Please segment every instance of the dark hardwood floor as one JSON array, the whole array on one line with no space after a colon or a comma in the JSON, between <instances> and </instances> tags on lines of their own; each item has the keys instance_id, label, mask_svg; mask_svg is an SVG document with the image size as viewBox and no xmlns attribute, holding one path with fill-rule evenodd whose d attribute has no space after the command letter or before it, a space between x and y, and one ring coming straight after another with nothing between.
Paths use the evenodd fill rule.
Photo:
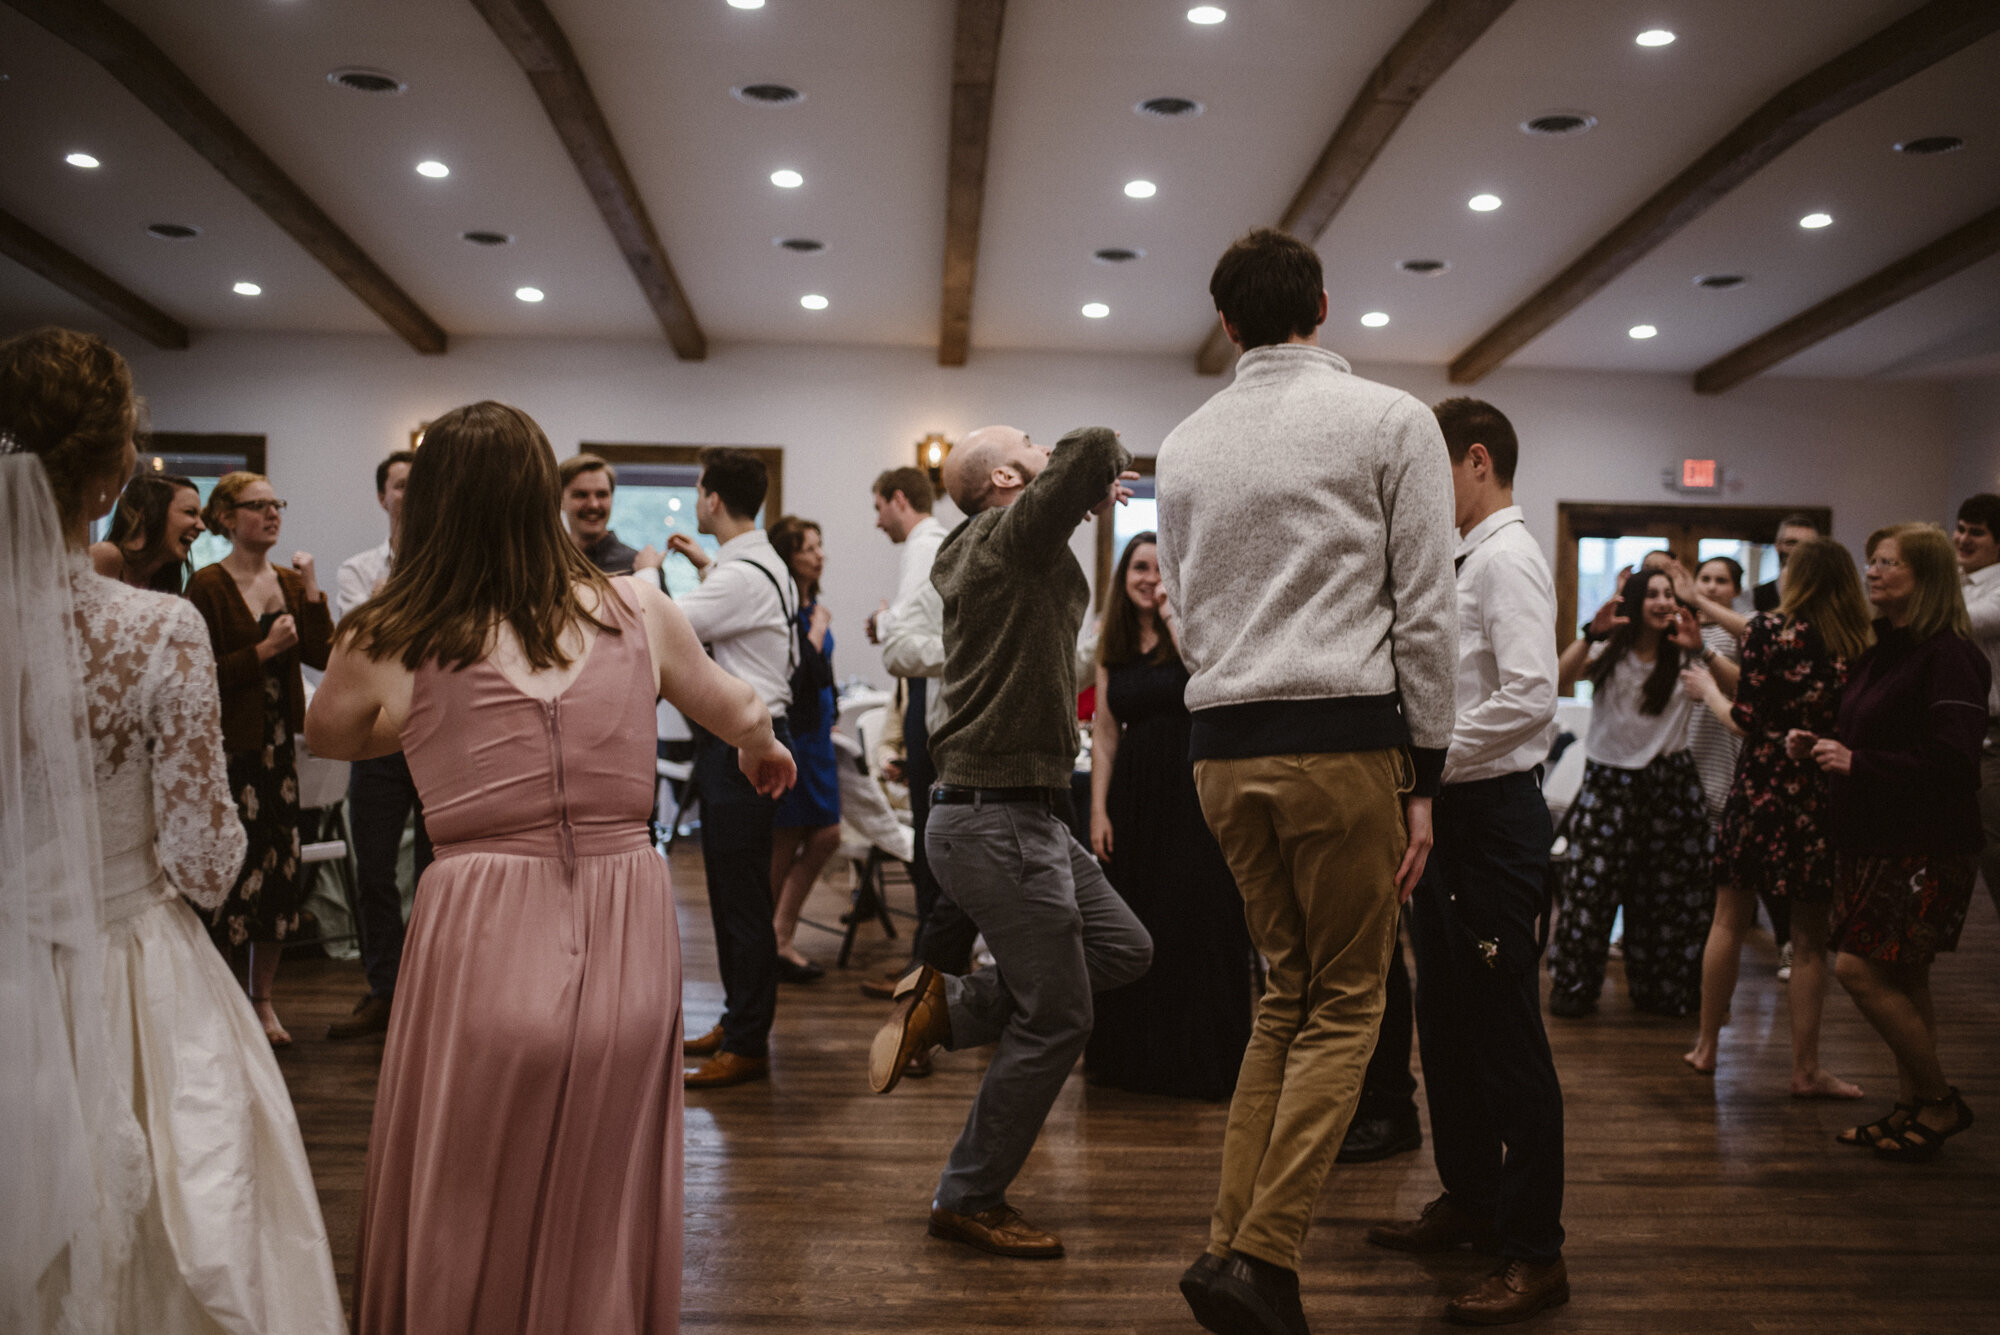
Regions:
<instances>
[{"instance_id":1,"label":"dark hardwood floor","mask_svg":"<svg viewBox=\"0 0 2000 1335\"><path fill-rule=\"evenodd\" d=\"M1615 962L1600 1017L1549 1022L1567 1097L1567 1226L1573 1302L1527 1328L1551 1332L1964 1332L2000 1330L2000 925L1982 890L1958 953L1941 959L1934 976L1945 1069L1985 1119L1927 1166L1889 1164L1831 1142L1839 1128L1877 1115L1894 1097L1892 1060L1841 993L1827 999L1826 1063L1870 1091L1859 1105L1790 1099L1785 1011L1768 937L1753 938L1715 1079L1694 1075L1679 1062L1694 1026L1633 1013ZM1067 1260L1008 1262L929 1239L924 1226L930 1193L984 1063L981 1052L941 1054L936 1076L875 1098L865 1086L866 1044L888 1008L860 996L855 982L900 960L904 946L867 927L850 970L782 993L770 1080L688 1099L684 1325L721 1331L1195 1331L1174 1281L1204 1243L1225 1109L1095 1088L1073 1075L1011 1197L1031 1219L1063 1233ZM1318 1332L1443 1330L1442 1304L1491 1264L1470 1254L1419 1260L1366 1245L1368 1224L1414 1212L1437 1191L1427 1149L1382 1163L1334 1170L1318 1210L1303 1272L1305 1309ZM381 1042L328 1043L323 1025L345 1013L362 989L358 964L287 961L278 997L297 1044L282 1054L325 1210L344 1294L349 1291L367 1135ZM689 1029L706 1029L721 1005L698 853L684 844L672 859L688 972L684 995ZM831 924L845 895L823 882L807 916ZM806 928L802 948L831 964L837 940Z\"/></svg>"}]
</instances>

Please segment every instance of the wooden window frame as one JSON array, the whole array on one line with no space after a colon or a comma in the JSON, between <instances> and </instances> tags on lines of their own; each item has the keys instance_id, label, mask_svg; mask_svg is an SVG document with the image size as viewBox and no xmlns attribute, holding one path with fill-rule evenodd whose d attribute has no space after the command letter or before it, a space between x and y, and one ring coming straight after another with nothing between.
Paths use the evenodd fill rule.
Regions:
<instances>
[{"instance_id":1,"label":"wooden window frame","mask_svg":"<svg viewBox=\"0 0 2000 1335\"><path fill-rule=\"evenodd\" d=\"M595 454L612 464L662 464L699 465L702 452L715 446L686 444L601 443L584 441L579 444L577 452ZM767 470L768 484L764 507L767 525L786 513L783 508L783 446L727 446L758 457L764 462Z\"/></svg>"},{"instance_id":2,"label":"wooden window frame","mask_svg":"<svg viewBox=\"0 0 2000 1335\"><path fill-rule=\"evenodd\" d=\"M267 436L260 434L162 432L148 433L139 451L142 468L148 455L241 455L246 457L246 471L267 475Z\"/></svg>"}]
</instances>

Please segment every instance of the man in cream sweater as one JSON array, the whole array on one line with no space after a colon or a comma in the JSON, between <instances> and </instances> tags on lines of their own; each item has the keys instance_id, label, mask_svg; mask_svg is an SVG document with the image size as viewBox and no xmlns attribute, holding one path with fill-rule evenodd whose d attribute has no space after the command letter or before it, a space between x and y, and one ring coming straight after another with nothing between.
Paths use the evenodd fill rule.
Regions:
<instances>
[{"instance_id":1,"label":"man in cream sweater","mask_svg":"<svg viewBox=\"0 0 2000 1335\"><path fill-rule=\"evenodd\" d=\"M1235 243L1219 261L1209 287L1228 334L1242 351L1233 381L1168 435L1155 464L1163 586L1178 612L1193 723L1191 750L1202 807L1239 883L1252 942L1269 963L1268 980L1230 1110L1209 1248L1180 1282L1195 1317L1212 1332L1305 1331L1296 1267L1315 1201L1351 1118L1381 1018L1384 979L1403 901L1419 881L1431 842L1431 812L1453 727L1456 626L1453 580L1453 492L1447 448L1432 411L1408 394L1355 377L1342 359L1316 346L1327 305L1317 254L1289 234L1259 228Z\"/></svg>"}]
</instances>

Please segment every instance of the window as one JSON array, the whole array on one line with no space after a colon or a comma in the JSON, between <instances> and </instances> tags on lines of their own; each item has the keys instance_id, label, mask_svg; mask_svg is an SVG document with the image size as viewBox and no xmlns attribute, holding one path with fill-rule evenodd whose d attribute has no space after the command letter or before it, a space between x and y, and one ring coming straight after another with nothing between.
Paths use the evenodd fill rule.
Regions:
<instances>
[{"instance_id":1,"label":"window","mask_svg":"<svg viewBox=\"0 0 2000 1335\"><path fill-rule=\"evenodd\" d=\"M699 456L705 446L685 445L603 444L583 442L578 451L598 454L616 467L618 483L613 500L611 526L621 541L635 548L651 545L665 552L668 537L678 532L694 539L711 554L719 547L714 537L697 533L695 515L696 486L701 472ZM774 516L782 514L782 447L755 447L747 450L764 461L770 481L765 504L755 519L761 528ZM693 589L700 579L687 561L670 556L661 570L669 594L676 597Z\"/></svg>"},{"instance_id":2,"label":"window","mask_svg":"<svg viewBox=\"0 0 2000 1335\"><path fill-rule=\"evenodd\" d=\"M1114 506L1110 517L1097 521L1096 583L1099 610L1106 606L1107 588L1117 561L1132 538L1141 532L1157 530L1157 506L1153 457L1134 458L1129 468L1141 475L1128 484L1134 495L1127 505Z\"/></svg>"},{"instance_id":3,"label":"window","mask_svg":"<svg viewBox=\"0 0 2000 1335\"><path fill-rule=\"evenodd\" d=\"M266 437L262 435L156 432L146 439L138 461L138 472L184 475L194 482L204 506L220 478L231 471L266 472ZM192 566L197 570L221 560L232 548L227 538L206 531L196 541L190 555ZM93 526L92 541L100 540L109 529L110 517Z\"/></svg>"}]
</instances>

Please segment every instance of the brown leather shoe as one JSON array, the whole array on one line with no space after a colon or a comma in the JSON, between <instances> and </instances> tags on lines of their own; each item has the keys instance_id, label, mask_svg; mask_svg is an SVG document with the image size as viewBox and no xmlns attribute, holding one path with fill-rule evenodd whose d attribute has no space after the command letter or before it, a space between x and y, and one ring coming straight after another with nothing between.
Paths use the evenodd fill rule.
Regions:
<instances>
[{"instance_id":1,"label":"brown leather shoe","mask_svg":"<svg viewBox=\"0 0 2000 1335\"><path fill-rule=\"evenodd\" d=\"M871 1088L878 1094L890 1092L904 1075L912 1056L929 1048L948 1044L951 1035L944 982L936 970L925 964L905 977L898 985L896 1010L875 1036L871 1046L869 1074Z\"/></svg>"},{"instance_id":2,"label":"brown leather shoe","mask_svg":"<svg viewBox=\"0 0 2000 1335\"><path fill-rule=\"evenodd\" d=\"M368 994L358 1002L347 1019L329 1024L326 1036L332 1040L349 1040L387 1032L392 1006L391 1001Z\"/></svg>"},{"instance_id":3,"label":"brown leather shoe","mask_svg":"<svg viewBox=\"0 0 2000 1335\"><path fill-rule=\"evenodd\" d=\"M871 999L890 1000L895 997L897 986L907 970L895 970L877 978L872 978L862 982L859 986L862 993Z\"/></svg>"},{"instance_id":4,"label":"brown leather shoe","mask_svg":"<svg viewBox=\"0 0 2000 1335\"><path fill-rule=\"evenodd\" d=\"M747 1057L721 1050L697 1068L684 1072L684 1087L688 1089L721 1088L768 1077L769 1059Z\"/></svg>"},{"instance_id":5,"label":"brown leather shoe","mask_svg":"<svg viewBox=\"0 0 2000 1335\"><path fill-rule=\"evenodd\" d=\"M1496 1250L1497 1242L1490 1224L1457 1207L1447 1197L1442 1195L1425 1206L1418 1219L1374 1226L1367 1231L1367 1241L1378 1246L1414 1253L1440 1253L1468 1244L1476 1251Z\"/></svg>"},{"instance_id":6,"label":"brown leather shoe","mask_svg":"<svg viewBox=\"0 0 2000 1335\"><path fill-rule=\"evenodd\" d=\"M1003 1204L970 1216L962 1215L933 1206L928 1231L934 1237L967 1245L997 1255L1020 1259L1041 1259L1058 1258L1064 1255L1063 1245L1057 1236L1031 1226L1012 1205Z\"/></svg>"},{"instance_id":7,"label":"brown leather shoe","mask_svg":"<svg viewBox=\"0 0 2000 1335\"><path fill-rule=\"evenodd\" d=\"M903 1079L919 1079L926 1078L933 1074L932 1048L919 1048L907 1061L903 1074Z\"/></svg>"},{"instance_id":8,"label":"brown leather shoe","mask_svg":"<svg viewBox=\"0 0 2000 1335\"><path fill-rule=\"evenodd\" d=\"M1508 1261L1473 1288L1448 1303L1446 1317L1461 1324L1500 1325L1523 1321L1545 1310L1568 1302L1570 1295L1565 1263L1560 1257L1552 1262L1540 1264L1519 1260Z\"/></svg>"},{"instance_id":9,"label":"brown leather shoe","mask_svg":"<svg viewBox=\"0 0 2000 1335\"><path fill-rule=\"evenodd\" d=\"M684 1039L683 1046L683 1056L713 1056L721 1051L724 1035L722 1026L718 1024L701 1037Z\"/></svg>"}]
</instances>

